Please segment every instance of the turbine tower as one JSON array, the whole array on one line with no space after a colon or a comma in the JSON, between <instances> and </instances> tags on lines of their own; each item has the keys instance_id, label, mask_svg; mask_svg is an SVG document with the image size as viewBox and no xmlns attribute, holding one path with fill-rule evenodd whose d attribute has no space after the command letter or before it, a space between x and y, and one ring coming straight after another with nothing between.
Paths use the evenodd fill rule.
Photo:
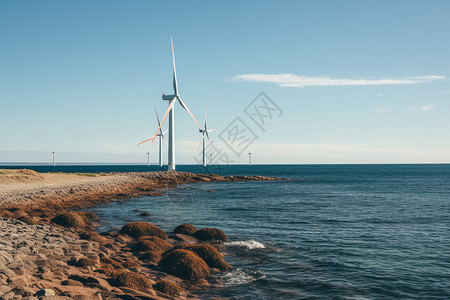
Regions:
<instances>
[{"instance_id":1,"label":"turbine tower","mask_svg":"<svg viewBox=\"0 0 450 300\"><path fill-rule=\"evenodd\" d=\"M173 64L173 84L174 94L170 95L162 94L162 100L170 101L166 112L154 136L146 141L150 140L154 141L160 131L161 127L165 120L168 114L169 116L169 146L168 153L168 170L171 171L175 170L176 163L175 162L175 130L174 107L175 103L178 99L179 104L187 111L197 124L201 130L202 129L199 123L189 109L186 104L182 101L178 92L177 80L175 62L173 43L173 40L171 36L171 41Z\"/></svg>"},{"instance_id":2,"label":"turbine tower","mask_svg":"<svg viewBox=\"0 0 450 300\"><path fill-rule=\"evenodd\" d=\"M50 159L52 162L52 166L54 167L56 166L55 157L55 152L53 147L52 154Z\"/></svg>"},{"instance_id":3,"label":"turbine tower","mask_svg":"<svg viewBox=\"0 0 450 300\"><path fill-rule=\"evenodd\" d=\"M163 166L162 157L162 139L164 139L164 141L166 144L167 146L167 142L164 136L166 134L167 130L163 132L162 131L161 127L157 135L159 138L159 164L161 168ZM155 109L155 113L157 118L158 126L160 126L161 125L158 114L157 113L156 106ZM139 145L140 145L152 139L148 139L138 144Z\"/></svg>"},{"instance_id":4,"label":"turbine tower","mask_svg":"<svg viewBox=\"0 0 450 300\"><path fill-rule=\"evenodd\" d=\"M199 128L199 132L202 133L203 136L196 150L197 152L201 144L203 144L203 148L202 152L203 158L203 166L206 167L206 162L205 143L205 136L207 137L210 142L209 132L212 132L216 130L216 129L207 130L207 111L205 106L205 120L204 129Z\"/></svg>"}]
</instances>

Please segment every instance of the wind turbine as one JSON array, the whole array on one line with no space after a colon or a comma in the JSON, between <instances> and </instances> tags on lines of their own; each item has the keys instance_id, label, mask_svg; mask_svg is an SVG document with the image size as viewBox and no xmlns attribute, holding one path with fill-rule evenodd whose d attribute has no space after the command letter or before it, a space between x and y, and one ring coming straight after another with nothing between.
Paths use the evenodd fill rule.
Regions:
<instances>
[{"instance_id":1,"label":"wind turbine","mask_svg":"<svg viewBox=\"0 0 450 300\"><path fill-rule=\"evenodd\" d=\"M168 163L168 170L170 171L175 170L175 130L174 107L175 103L178 99L179 104L187 111L197 124L201 130L202 129L199 123L189 109L186 104L182 101L178 92L177 80L175 62L173 43L172 35L171 37L171 41L173 64L173 84L174 94L170 95L162 94L162 100L166 100L170 101L166 112L154 136L146 141L150 140L154 141L160 131L161 127L165 120L168 114L169 116L169 128Z\"/></svg>"},{"instance_id":2,"label":"wind turbine","mask_svg":"<svg viewBox=\"0 0 450 300\"><path fill-rule=\"evenodd\" d=\"M248 153L249 157L249 166L253 165L252 164L251 155L252 157L252 152L250 152Z\"/></svg>"},{"instance_id":3,"label":"wind turbine","mask_svg":"<svg viewBox=\"0 0 450 300\"><path fill-rule=\"evenodd\" d=\"M51 158L50 159L52 162L53 167L57 166L56 165L55 160L55 152L53 147Z\"/></svg>"},{"instance_id":4,"label":"wind turbine","mask_svg":"<svg viewBox=\"0 0 450 300\"><path fill-rule=\"evenodd\" d=\"M164 136L165 133L166 135L167 130L163 132L162 133L162 129L160 128L158 133L157 134L158 138L159 136L159 164L161 168L163 166L162 157L162 139L164 139L164 141L166 144L167 146L167 142ZM155 113L157 118L158 126L161 127L161 123L160 122L159 117L157 113L156 106L155 108ZM138 144L139 145L151 140L152 139L148 139Z\"/></svg>"},{"instance_id":5,"label":"wind turbine","mask_svg":"<svg viewBox=\"0 0 450 300\"><path fill-rule=\"evenodd\" d=\"M203 144L203 148L202 152L203 156L203 166L206 167L206 162L205 143L205 136L207 137L210 142L209 132L212 132L216 130L216 129L207 130L207 111L205 106L205 122L204 129L199 128L199 132L202 133L203 136L196 150L197 152L201 144Z\"/></svg>"}]
</instances>

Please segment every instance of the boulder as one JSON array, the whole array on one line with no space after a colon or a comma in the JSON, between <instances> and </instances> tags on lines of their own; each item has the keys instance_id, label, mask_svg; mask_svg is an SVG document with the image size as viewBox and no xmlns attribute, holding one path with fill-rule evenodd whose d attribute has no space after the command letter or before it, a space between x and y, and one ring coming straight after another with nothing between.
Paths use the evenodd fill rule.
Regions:
<instances>
[{"instance_id":1,"label":"boulder","mask_svg":"<svg viewBox=\"0 0 450 300\"><path fill-rule=\"evenodd\" d=\"M173 233L175 234L179 233L180 234L189 235L193 235L197 230L193 225L189 224L181 224L174 229Z\"/></svg>"},{"instance_id":2,"label":"boulder","mask_svg":"<svg viewBox=\"0 0 450 300\"><path fill-rule=\"evenodd\" d=\"M195 232L193 235L196 238L200 241L228 241L228 237L227 236L222 230L215 228L204 228Z\"/></svg>"},{"instance_id":3,"label":"boulder","mask_svg":"<svg viewBox=\"0 0 450 300\"><path fill-rule=\"evenodd\" d=\"M157 264L161 259L162 253L164 252L160 251L147 251L147 252L140 256L139 259L145 262Z\"/></svg>"},{"instance_id":4,"label":"boulder","mask_svg":"<svg viewBox=\"0 0 450 300\"><path fill-rule=\"evenodd\" d=\"M75 212L68 212L61 214L51 219L52 222L65 227L85 227L87 224L84 217L81 215Z\"/></svg>"},{"instance_id":5,"label":"boulder","mask_svg":"<svg viewBox=\"0 0 450 300\"><path fill-rule=\"evenodd\" d=\"M154 289L162 293L167 294L171 296L177 296L183 293L184 291L179 285L173 282L166 280L158 280L153 286Z\"/></svg>"},{"instance_id":6,"label":"boulder","mask_svg":"<svg viewBox=\"0 0 450 300\"><path fill-rule=\"evenodd\" d=\"M167 255L172 251L179 249L185 249L191 251L195 253L207 263L210 268L216 268L222 271L224 271L232 269L232 266L225 262L224 257L223 259L223 254L219 252L216 248L207 243L203 243L198 245L187 244L183 244L175 247L163 254L163 257Z\"/></svg>"},{"instance_id":7,"label":"boulder","mask_svg":"<svg viewBox=\"0 0 450 300\"><path fill-rule=\"evenodd\" d=\"M134 223L129 223L123 226L119 233L127 234L128 235L134 238L138 238L142 236L155 236L164 239L168 238L167 237L166 233L158 227L150 223L146 222L132 222Z\"/></svg>"},{"instance_id":8,"label":"boulder","mask_svg":"<svg viewBox=\"0 0 450 300\"><path fill-rule=\"evenodd\" d=\"M98 220L98 216L95 214L91 212L77 212L85 221L85 222L89 224L93 222Z\"/></svg>"},{"instance_id":9,"label":"boulder","mask_svg":"<svg viewBox=\"0 0 450 300\"><path fill-rule=\"evenodd\" d=\"M150 250L157 250L166 251L171 248L174 247L170 243L160 238L153 236L143 236L138 239L138 243L141 242L147 242L147 241L151 242L156 245L159 249L147 249Z\"/></svg>"},{"instance_id":10,"label":"boulder","mask_svg":"<svg viewBox=\"0 0 450 300\"><path fill-rule=\"evenodd\" d=\"M165 256L158 264L169 274L185 279L190 280L195 280L207 277L211 274L210 273L209 268L205 261L193 252L185 249L176 249Z\"/></svg>"},{"instance_id":11,"label":"boulder","mask_svg":"<svg viewBox=\"0 0 450 300\"><path fill-rule=\"evenodd\" d=\"M17 219L29 225L33 225L37 223L34 219L27 215L26 216L22 216Z\"/></svg>"},{"instance_id":12,"label":"boulder","mask_svg":"<svg viewBox=\"0 0 450 300\"><path fill-rule=\"evenodd\" d=\"M143 275L136 273L128 272L124 272L119 275L112 281L112 285L117 286L117 287L124 286L130 288L140 290L138 289L151 288L152 286L152 282Z\"/></svg>"}]
</instances>

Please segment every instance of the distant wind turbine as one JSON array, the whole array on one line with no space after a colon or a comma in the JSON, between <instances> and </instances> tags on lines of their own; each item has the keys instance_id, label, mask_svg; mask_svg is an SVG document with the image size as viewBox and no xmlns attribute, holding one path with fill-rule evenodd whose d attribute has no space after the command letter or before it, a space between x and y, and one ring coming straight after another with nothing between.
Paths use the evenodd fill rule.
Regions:
<instances>
[{"instance_id":1,"label":"distant wind turbine","mask_svg":"<svg viewBox=\"0 0 450 300\"><path fill-rule=\"evenodd\" d=\"M147 166L150 166L150 152L145 153L147 154Z\"/></svg>"},{"instance_id":2,"label":"distant wind turbine","mask_svg":"<svg viewBox=\"0 0 450 300\"><path fill-rule=\"evenodd\" d=\"M249 166L253 165L252 164L252 152L250 152L248 153L249 157Z\"/></svg>"},{"instance_id":3,"label":"distant wind turbine","mask_svg":"<svg viewBox=\"0 0 450 300\"><path fill-rule=\"evenodd\" d=\"M175 103L178 99L179 104L187 111L197 124L201 130L202 129L199 123L189 109L186 104L182 101L178 92L177 80L175 62L173 43L173 40L171 36L172 55L173 61L173 83L174 95L167 95L163 94L161 99L170 101L166 112L154 136L146 141L150 140L154 141L160 131L161 127L165 120L168 114L169 116L169 126L168 165L168 171L175 170L175 130L174 107Z\"/></svg>"},{"instance_id":4,"label":"distant wind turbine","mask_svg":"<svg viewBox=\"0 0 450 300\"><path fill-rule=\"evenodd\" d=\"M203 148L202 152L203 158L203 166L206 167L206 162L205 143L205 136L207 137L210 142L209 132L212 132L216 130L216 129L207 130L207 111L205 106L205 120L204 129L201 129L200 127L199 132L203 135L199 145L198 146L196 151L198 151L199 147L203 144Z\"/></svg>"},{"instance_id":5,"label":"distant wind turbine","mask_svg":"<svg viewBox=\"0 0 450 300\"><path fill-rule=\"evenodd\" d=\"M50 160L51 162L52 160L52 164L54 168L56 166L55 159L55 152L53 147L52 154Z\"/></svg>"},{"instance_id":6,"label":"distant wind turbine","mask_svg":"<svg viewBox=\"0 0 450 300\"><path fill-rule=\"evenodd\" d=\"M162 138L166 144L167 146L167 142L164 136L166 134L167 130L163 132L162 133L161 125L158 114L156 109L155 107L155 112L157 119L158 125L160 128L158 133L157 134L158 138L159 136L159 164L161 168L163 166L162 157ZM151 140L152 139L148 139L138 144L139 145Z\"/></svg>"}]
</instances>

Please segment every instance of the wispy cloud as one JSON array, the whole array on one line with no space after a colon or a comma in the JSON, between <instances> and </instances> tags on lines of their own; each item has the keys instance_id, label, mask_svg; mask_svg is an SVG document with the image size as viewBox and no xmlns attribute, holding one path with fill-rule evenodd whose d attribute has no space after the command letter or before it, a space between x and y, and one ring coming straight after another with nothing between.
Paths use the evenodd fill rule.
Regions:
<instances>
[{"instance_id":1,"label":"wispy cloud","mask_svg":"<svg viewBox=\"0 0 450 300\"><path fill-rule=\"evenodd\" d=\"M412 84L425 83L445 79L445 76L437 75L415 76L412 77L398 78L368 79L330 78L325 76L321 77L301 76L290 73L283 73L281 74L243 74L234 76L233 80L238 81L261 82L275 83L282 87L296 87L319 86L357 86L380 85L391 85Z\"/></svg>"},{"instance_id":2,"label":"wispy cloud","mask_svg":"<svg viewBox=\"0 0 450 300\"><path fill-rule=\"evenodd\" d=\"M434 105L432 104L426 104L428 105L421 106L421 110L422 109L426 111L430 110L434 108Z\"/></svg>"}]
</instances>

